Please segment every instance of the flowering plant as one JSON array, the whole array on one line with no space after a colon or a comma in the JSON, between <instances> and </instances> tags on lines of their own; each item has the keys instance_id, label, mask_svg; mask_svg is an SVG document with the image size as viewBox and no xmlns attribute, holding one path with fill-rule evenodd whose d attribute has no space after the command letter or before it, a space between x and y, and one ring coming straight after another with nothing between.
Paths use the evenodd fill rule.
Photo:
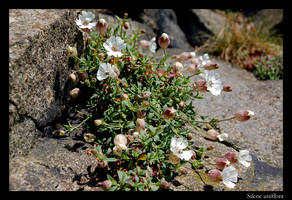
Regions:
<instances>
[{"instance_id":1,"label":"flowering plant","mask_svg":"<svg viewBox=\"0 0 292 200\"><path fill-rule=\"evenodd\" d=\"M144 191L170 189L169 181L173 178L175 171L186 171L183 165L189 162L194 166L202 166L201 159L204 148L193 150L192 146L194 142L190 140L193 133L187 128L187 124L196 129L202 136L221 141L229 135L225 133L220 135L216 131L216 124L221 121L235 119L246 114L245 119L250 117L250 112L242 112L228 119L214 119L209 122L195 120L199 117L192 104L193 99L202 99L202 92L210 92L214 95L218 95L224 90L216 70L219 66L210 61L208 55L195 58L195 52L185 52L180 55L172 57L176 61L172 64L167 63L167 48L170 43L168 35L164 32L157 42L164 51L162 59L158 60L153 57L147 57L135 46L139 44L153 53L156 51L156 40L137 42L144 32L140 30L132 35L126 35L129 24L126 16L122 19L117 17L120 23L116 27L112 27L103 19L99 19L95 29L91 27L87 31L83 30L85 25L79 21L86 20L92 24L93 14L87 14L75 22L84 33L87 40L87 45L84 57L79 57L72 47L68 48L70 55L75 61L75 67L69 77L75 88L67 102L71 110L86 110L85 119L78 125L74 127L70 124L65 126L68 133L82 127L83 137L86 142L93 143L93 148L88 150L88 154L97 157L97 167L103 169L105 173L100 174L101 186L104 190ZM199 123L208 123L215 130L209 135L198 127ZM227 167L223 172L223 180L228 186L232 185L229 180ZM205 78L200 84L192 82L190 78L194 76ZM232 168L232 176L231 181L238 180L234 176L234 168ZM243 156L248 157L245 151Z\"/></svg>"}]
</instances>

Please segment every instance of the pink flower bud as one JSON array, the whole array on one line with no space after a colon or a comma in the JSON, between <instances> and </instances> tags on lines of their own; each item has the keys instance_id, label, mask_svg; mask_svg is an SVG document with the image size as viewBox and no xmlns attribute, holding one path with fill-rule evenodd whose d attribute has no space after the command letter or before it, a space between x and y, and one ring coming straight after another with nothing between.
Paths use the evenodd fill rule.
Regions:
<instances>
[{"instance_id":1,"label":"pink flower bud","mask_svg":"<svg viewBox=\"0 0 292 200\"><path fill-rule=\"evenodd\" d=\"M194 83L194 88L201 92L206 92L207 90L207 82L204 80L199 80Z\"/></svg>"},{"instance_id":2,"label":"pink flower bud","mask_svg":"<svg viewBox=\"0 0 292 200\"><path fill-rule=\"evenodd\" d=\"M159 37L158 44L159 44L161 48L165 49L169 46L170 42L168 35L165 33L163 33L160 38Z\"/></svg>"},{"instance_id":3,"label":"pink flower bud","mask_svg":"<svg viewBox=\"0 0 292 200\"><path fill-rule=\"evenodd\" d=\"M180 102L179 104L179 108L182 109L183 109L185 105L184 102Z\"/></svg>"},{"instance_id":4,"label":"pink flower bud","mask_svg":"<svg viewBox=\"0 0 292 200\"><path fill-rule=\"evenodd\" d=\"M100 168L105 168L106 167L108 163L105 161L98 161L97 163L97 167Z\"/></svg>"},{"instance_id":5,"label":"pink flower bud","mask_svg":"<svg viewBox=\"0 0 292 200\"><path fill-rule=\"evenodd\" d=\"M147 113L147 112L143 110L139 110L137 114L138 118L145 118Z\"/></svg>"},{"instance_id":6,"label":"pink flower bud","mask_svg":"<svg viewBox=\"0 0 292 200\"><path fill-rule=\"evenodd\" d=\"M216 165L218 169L223 170L226 165L230 164L230 162L227 158L223 157L224 158L220 158L216 163Z\"/></svg>"},{"instance_id":7,"label":"pink flower bud","mask_svg":"<svg viewBox=\"0 0 292 200\"><path fill-rule=\"evenodd\" d=\"M160 184L160 187L164 189L169 189L170 187L170 183L164 180L162 180Z\"/></svg>"},{"instance_id":8,"label":"pink flower bud","mask_svg":"<svg viewBox=\"0 0 292 200\"><path fill-rule=\"evenodd\" d=\"M69 94L73 100L74 99L77 98L80 93L80 89L78 88L73 88L75 89L71 90Z\"/></svg>"},{"instance_id":9,"label":"pink flower bud","mask_svg":"<svg viewBox=\"0 0 292 200\"><path fill-rule=\"evenodd\" d=\"M180 173L183 174L187 174L188 172L186 168L184 167L180 167L179 170Z\"/></svg>"},{"instance_id":10,"label":"pink flower bud","mask_svg":"<svg viewBox=\"0 0 292 200\"><path fill-rule=\"evenodd\" d=\"M133 142L134 140L134 136L132 135L126 135L127 139L129 142Z\"/></svg>"},{"instance_id":11,"label":"pink flower bud","mask_svg":"<svg viewBox=\"0 0 292 200\"><path fill-rule=\"evenodd\" d=\"M211 170L207 173L207 177L212 181L217 182L219 182L223 180L221 171L220 171L217 169L213 169Z\"/></svg>"},{"instance_id":12,"label":"pink flower bud","mask_svg":"<svg viewBox=\"0 0 292 200\"><path fill-rule=\"evenodd\" d=\"M224 157L227 158L230 163L234 163L237 162L237 158L238 154L235 152L229 152L225 154Z\"/></svg>"},{"instance_id":13,"label":"pink flower bud","mask_svg":"<svg viewBox=\"0 0 292 200\"><path fill-rule=\"evenodd\" d=\"M74 47L68 46L67 49L68 55L71 57L77 56L77 50L75 45Z\"/></svg>"},{"instance_id":14,"label":"pink flower bud","mask_svg":"<svg viewBox=\"0 0 292 200\"><path fill-rule=\"evenodd\" d=\"M127 18L128 17L128 13L124 13L124 18Z\"/></svg>"},{"instance_id":15,"label":"pink flower bud","mask_svg":"<svg viewBox=\"0 0 292 200\"><path fill-rule=\"evenodd\" d=\"M127 139L127 137L126 136L122 134L119 134L115 136L114 141L114 145L117 146L120 144L126 146L128 142Z\"/></svg>"},{"instance_id":16,"label":"pink flower bud","mask_svg":"<svg viewBox=\"0 0 292 200\"><path fill-rule=\"evenodd\" d=\"M84 80L88 78L88 74L85 72L78 71L78 76L80 80Z\"/></svg>"},{"instance_id":17,"label":"pink flower bud","mask_svg":"<svg viewBox=\"0 0 292 200\"><path fill-rule=\"evenodd\" d=\"M253 111L245 110L242 110L238 111L235 115L235 119L237 119L239 121L245 121L249 120L253 115L254 117L254 113Z\"/></svg>"},{"instance_id":18,"label":"pink flower bud","mask_svg":"<svg viewBox=\"0 0 292 200\"><path fill-rule=\"evenodd\" d=\"M164 113L163 118L170 119L172 119L176 114L176 110L172 107L169 108L164 111Z\"/></svg>"},{"instance_id":19,"label":"pink flower bud","mask_svg":"<svg viewBox=\"0 0 292 200\"><path fill-rule=\"evenodd\" d=\"M182 69L183 71L183 67L182 63L178 62L176 62L172 64L172 68L174 73L181 73Z\"/></svg>"},{"instance_id":20,"label":"pink flower bud","mask_svg":"<svg viewBox=\"0 0 292 200\"><path fill-rule=\"evenodd\" d=\"M188 133L186 137L187 137L188 140L191 140L192 138L192 133Z\"/></svg>"},{"instance_id":21,"label":"pink flower bud","mask_svg":"<svg viewBox=\"0 0 292 200\"><path fill-rule=\"evenodd\" d=\"M146 40L142 40L139 42L139 46L142 48L149 48L150 44L150 42Z\"/></svg>"},{"instance_id":22,"label":"pink flower bud","mask_svg":"<svg viewBox=\"0 0 292 200\"><path fill-rule=\"evenodd\" d=\"M204 68L206 70L214 70L219 68L218 64L216 63L209 63L205 65Z\"/></svg>"},{"instance_id":23,"label":"pink flower bud","mask_svg":"<svg viewBox=\"0 0 292 200\"><path fill-rule=\"evenodd\" d=\"M212 129L211 129L207 131L206 136L207 138L212 140L216 140L219 134L216 130Z\"/></svg>"},{"instance_id":24,"label":"pink flower bud","mask_svg":"<svg viewBox=\"0 0 292 200\"><path fill-rule=\"evenodd\" d=\"M197 58L192 58L190 61L191 64L195 64L198 65L199 61Z\"/></svg>"},{"instance_id":25,"label":"pink flower bud","mask_svg":"<svg viewBox=\"0 0 292 200\"><path fill-rule=\"evenodd\" d=\"M102 124L102 120L96 119L98 120L94 120L95 127L96 126L100 126Z\"/></svg>"},{"instance_id":26,"label":"pink flower bud","mask_svg":"<svg viewBox=\"0 0 292 200\"><path fill-rule=\"evenodd\" d=\"M129 28L129 22L125 22L124 24L124 28L127 29Z\"/></svg>"},{"instance_id":27,"label":"pink flower bud","mask_svg":"<svg viewBox=\"0 0 292 200\"><path fill-rule=\"evenodd\" d=\"M73 73L72 72L69 76L69 80L73 82L76 82L77 79L75 74Z\"/></svg>"},{"instance_id":28,"label":"pink flower bud","mask_svg":"<svg viewBox=\"0 0 292 200\"><path fill-rule=\"evenodd\" d=\"M231 92L232 90L232 89L231 85L224 85L223 90L223 91L227 92Z\"/></svg>"},{"instance_id":29,"label":"pink flower bud","mask_svg":"<svg viewBox=\"0 0 292 200\"><path fill-rule=\"evenodd\" d=\"M125 100L129 99L129 96L128 95L123 93L124 94L121 94L120 98L121 96L121 100Z\"/></svg>"},{"instance_id":30,"label":"pink flower bud","mask_svg":"<svg viewBox=\"0 0 292 200\"><path fill-rule=\"evenodd\" d=\"M197 72L198 71L198 67L197 64L189 64L187 68L188 72L189 72L193 74Z\"/></svg>"},{"instance_id":31,"label":"pink flower bud","mask_svg":"<svg viewBox=\"0 0 292 200\"><path fill-rule=\"evenodd\" d=\"M192 160L196 159L196 153L197 152L193 151L193 154L191 158Z\"/></svg>"},{"instance_id":32,"label":"pink flower bud","mask_svg":"<svg viewBox=\"0 0 292 200\"><path fill-rule=\"evenodd\" d=\"M136 126L135 131L140 133L141 130L145 130L145 120L141 118L137 118L136 122Z\"/></svg>"},{"instance_id":33,"label":"pink flower bud","mask_svg":"<svg viewBox=\"0 0 292 200\"><path fill-rule=\"evenodd\" d=\"M104 33L106 32L108 25L108 23L103 19L99 19L96 26L97 31L103 34Z\"/></svg>"},{"instance_id":34,"label":"pink flower bud","mask_svg":"<svg viewBox=\"0 0 292 200\"><path fill-rule=\"evenodd\" d=\"M177 56L175 56L176 60L181 62L184 61L185 61L191 58L192 57L190 52L183 52Z\"/></svg>"},{"instance_id":35,"label":"pink flower bud","mask_svg":"<svg viewBox=\"0 0 292 200\"><path fill-rule=\"evenodd\" d=\"M144 107L148 107L149 105L149 101L143 101L142 106Z\"/></svg>"},{"instance_id":36,"label":"pink flower bud","mask_svg":"<svg viewBox=\"0 0 292 200\"><path fill-rule=\"evenodd\" d=\"M164 73L164 70L160 68L156 70L158 71L157 72L161 75L165 74Z\"/></svg>"},{"instance_id":37,"label":"pink flower bud","mask_svg":"<svg viewBox=\"0 0 292 200\"><path fill-rule=\"evenodd\" d=\"M142 99L148 99L151 95L152 93L148 91L146 91L142 93L141 96Z\"/></svg>"},{"instance_id":38,"label":"pink flower bud","mask_svg":"<svg viewBox=\"0 0 292 200\"><path fill-rule=\"evenodd\" d=\"M112 186L112 182L110 180L106 180L102 182L102 186L100 186L104 189L108 189Z\"/></svg>"}]
</instances>

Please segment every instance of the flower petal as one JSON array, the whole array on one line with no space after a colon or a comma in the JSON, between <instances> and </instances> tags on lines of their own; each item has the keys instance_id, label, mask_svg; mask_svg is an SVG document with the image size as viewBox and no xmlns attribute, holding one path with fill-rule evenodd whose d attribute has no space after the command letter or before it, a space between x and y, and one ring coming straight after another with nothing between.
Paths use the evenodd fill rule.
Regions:
<instances>
[{"instance_id":1,"label":"flower petal","mask_svg":"<svg viewBox=\"0 0 292 200\"><path fill-rule=\"evenodd\" d=\"M184 151L180 154L178 154L178 156L180 159L187 160L187 161L190 160L193 154L193 151L189 150L188 151Z\"/></svg>"},{"instance_id":2,"label":"flower petal","mask_svg":"<svg viewBox=\"0 0 292 200\"><path fill-rule=\"evenodd\" d=\"M218 134L218 139L220 142L226 140L228 138L228 134L227 133L223 133L219 135Z\"/></svg>"},{"instance_id":3,"label":"flower petal","mask_svg":"<svg viewBox=\"0 0 292 200\"><path fill-rule=\"evenodd\" d=\"M251 164L248 162L243 160L239 160L237 161L246 167L249 167Z\"/></svg>"},{"instance_id":4,"label":"flower petal","mask_svg":"<svg viewBox=\"0 0 292 200\"><path fill-rule=\"evenodd\" d=\"M235 186L235 184L228 180L223 180L223 183L229 188L234 188Z\"/></svg>"}]
</instances>

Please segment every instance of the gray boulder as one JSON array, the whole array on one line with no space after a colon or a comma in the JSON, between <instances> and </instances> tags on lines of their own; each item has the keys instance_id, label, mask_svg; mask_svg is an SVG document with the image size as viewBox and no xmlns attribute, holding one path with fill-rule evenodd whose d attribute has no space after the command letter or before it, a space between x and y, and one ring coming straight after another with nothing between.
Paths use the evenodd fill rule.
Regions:
<instances>
[{"instance_id":1,"label":"gray boulder","mask_svg":"<svg viewBox=\"0 0 292 200\"><path fill-rule=\"evenodd\" d=\"M177 19L176 14L173 9L144 9L144 13L141 16L145 24L146 24L153 28L157 33L157 38L158 36L159 38L162 33L166 33L168 34L170 39L170 43L169 48L179 48L183 47L188 49L191 50L191 46L188 44L186 36L177 23Z\"/></svg>"}]
</instances>

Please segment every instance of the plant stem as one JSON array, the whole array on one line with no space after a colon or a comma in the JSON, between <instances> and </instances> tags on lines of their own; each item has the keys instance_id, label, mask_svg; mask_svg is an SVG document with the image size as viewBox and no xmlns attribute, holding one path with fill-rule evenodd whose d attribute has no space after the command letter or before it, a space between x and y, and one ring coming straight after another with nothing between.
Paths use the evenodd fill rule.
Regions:
<instances>
[{"instance_id":1,"label":"plant stem","mask_svg":"<svg viewBox=\"0 0 292 200\"><path fill-rule=\"evenodd\" d=\"M83 124L89 119L93 116L91 115L87 115L89 116L78 125L72 128L70 132L71 132L76 129L78 128Z\"/></svg>"}]
</instances>

